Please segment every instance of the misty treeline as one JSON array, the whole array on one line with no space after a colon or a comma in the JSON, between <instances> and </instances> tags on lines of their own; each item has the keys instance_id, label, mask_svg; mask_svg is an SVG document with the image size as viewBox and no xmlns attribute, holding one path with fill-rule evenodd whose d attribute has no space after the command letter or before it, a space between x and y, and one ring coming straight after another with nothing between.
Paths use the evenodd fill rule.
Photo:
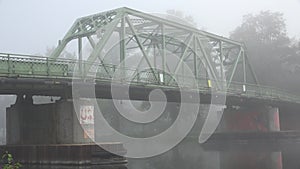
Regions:
<instances>
[{"instance_id":1,"label":"misty treeline","mask_svg":"<svg viewBox=\"0 0 300 169\"><path fill-rule=\"evenodd\" d=\"M251 14L244 15L241 25L231 32L230 38L245 43L248 56L257 76L259 83L263 85L273 86L279 88L284 89L295 94L300 95L300 43L299 39L289 37L287 33L285 20L283 14L279 12L261 11L260 13L255 15Z\"/></svg>"},{"instance_id":2,"label":"misty treeline","mask_svg":"<svg viewBox=\"0 0 300 169\"><path fill-rule=\"evenodd\" d=\"M300 39L293 38L288 36L287 33L286 25L283 13L267 11L262 11L258 14L250 14L244 15L242 23L234 30L230 34L230 38L241 42L245 43L247 55L259 81L259 84L280 88L292 93L300 95ZM166 10L167 14L173 15L186 21L196 27L197 25L192 16L186 15L181 10Z\"/></svg>"}]
</instances>

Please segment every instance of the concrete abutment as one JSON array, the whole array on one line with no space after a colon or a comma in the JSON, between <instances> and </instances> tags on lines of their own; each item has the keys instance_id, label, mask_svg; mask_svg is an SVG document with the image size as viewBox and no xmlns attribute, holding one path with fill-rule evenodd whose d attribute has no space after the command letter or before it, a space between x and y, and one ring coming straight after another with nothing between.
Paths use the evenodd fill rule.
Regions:
<instances>
[{"instance_id":1,"label":"concrete abutment","mask_svg":"<svg viewBox=\"0 0 300 169\"><path fill-rule=\"evenodd\" d=\"M74 108L72 100L60 100L54 103L42 104L35 104L27 98L18 98L15 104L7 108L7 144L19 145L30 144L68 144L87 143L91 143L92 141L87 135L81 126Z\"/></svg>"}]
</instances>

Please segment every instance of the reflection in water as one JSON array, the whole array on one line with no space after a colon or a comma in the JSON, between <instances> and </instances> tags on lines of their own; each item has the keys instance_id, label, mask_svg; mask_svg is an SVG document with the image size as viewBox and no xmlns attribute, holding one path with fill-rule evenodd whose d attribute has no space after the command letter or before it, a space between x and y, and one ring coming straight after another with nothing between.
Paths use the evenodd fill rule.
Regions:
<instances>
[{"instance_id":1,"label":"reflection in water","mask_svg":"<svg viewBox=\"0 0 300 169\"><path fill-rule=\"evenodd\" d=\"M126 167L116 167L107 165L105 166L101 165L101 166L94 165L82 166L63 165L25 165L21 167L23 168L21 169L126 169Z\"/></svg>"},{"instance_id":2,"label":"reflection in water","mask_svg":"<svg viewBox=\"0 0 300 169\"><path fill-rule=\"evenodd\" d=\"M197 169L202 168L217 169L219 165L219 157L218 152L213 152L205 151L200 145L197 141L185 140L177 146L171 150L161 155L154 157L146 159L129 159L128 168L133 169L143 168L144 169L162 169L160 168L167 169L184 169L182 168Z\"/></svg>"},{"instance_id":3,"label":"reflection in water","mask_svg":"<svg viewBox=\"0 0 300 169\"><path fill-rule=\"evenodd\" d=\"M186 168L191 169L300 169L300 163L299 159L300 155L300 149L296 150L292 147L286 145L282 147L282 152L279 151L272 148L268 148L267 144L265 144L265 148L260 149L262 148L258 145L257 148L245 148L249 145L244 144L245 149L240 148L236 149L234 145L226 145L227 147L219 151L208 148L204 145L201 145L195 141L185 140L178 145L178 146L171 150L159 156L145 159L129 159L128 169L133 169L184 169ZM300 147L300 143L299 145L292 145ZM253 144L251 147L255 147Z\"/></svg>"},{"instance_id":4,"label":"reflection in water","mask_svg":"<svg viewBox=\"0 0 300 169\"><path fill-rule=\"evenodd\" d=\"M85 167L69 166L53 165L25 165L21 167L24 169L72 169L70 168L79 169L90 169L89 167Z\"/></svg>"},{"instance_id":5,"label":"reflection in water","mask_svg":"<svg viewBox=\"0 0 300 169\"><path fill-rule=\"evenodd\" d=\"M236 150L232 147L227 147L225 151L208 150L195 141L185 140L173 149L159 156L145 159L129 159L128 169L300 169L300 163L299 159L300 155L300 145L295 149L291 147L285 147L282 152L271 152L266 149L247 149L243 151L240 149ZM101 166L95 166L91 165L87 166L74 166L42 165L32 165L28 166L24 165L21 169L125 169L125 167Z\"/></svg>"},{"instance_id":6,"label":"reflection in water","mask_svg":"<svg viewBox=\"0 0 300 169\"><path fill-rule=\"evenodd\" d=\"M288 141L285 140L280 143L275 144L269 141L262 142L262 141L255 143L256 141L250 143L246 141L237 143L213 143L199 144L196 138L187 138L180 143L180 144L164 154L154 157L143 159L128 159L128 163L127 168L130 169L204 169L300 169L300 143L296 143L292 140ZM71 166L45 165L41 166L35 165L25 166L22 169L125 169L127 166L98 166L94 165L82 166Z\"/></svg>"}]
</instances>

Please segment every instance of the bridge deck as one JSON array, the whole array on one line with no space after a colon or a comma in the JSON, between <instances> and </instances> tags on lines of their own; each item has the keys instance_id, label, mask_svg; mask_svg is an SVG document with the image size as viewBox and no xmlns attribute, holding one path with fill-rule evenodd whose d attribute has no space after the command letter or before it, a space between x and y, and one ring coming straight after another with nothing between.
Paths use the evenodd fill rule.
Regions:
<instances>
[{"instance_id":1,"label":"bridge deck","mask_svg":"<svg viewBox=\"0 0 300 169\"><path fill-rule=\"evenodd\" d=\"M83 72L76 70L76 66L77 62L73 60L61 59L52 60L46 57L25 55L5 54L1 53L0 56L0 94L24 94L28 93L38 95L61 95L65 89L71 90L71 85L76 81L84 81L83 85L92 84L96 84L98 90L110 92L110 87L112 84L121 86L125 84L130 84L131 88L147 93L153 89L159 88L165 91L178 91L178 84L174 83L165 83L161 81L157 81L150 78L145 78L141 75L135 75L135 77L130 79L112 79L117 68L116 65L97 64L93 63L92 65L96 67L95 71L83 76ZM190 77L184 77L181 89L191 92L198 92L204 95L210 95L212 91L221 95L234 96L237 100L243 98L248 100L251 99L270 102L271 103L285 102L294 103L300 103L300 98L296 96L272 87L262 86L250 84L231 83L230 88L225 88L221 91L214 88L214 82L212 81L212 86L208 86L207 81L201 78L196 79L198 84L193 86L192 87ZM123 73L134 75L135 70L124 68ZM83 62L83 67L86 65L92 63ZM138 97L142 94L135 93ZM148 95L143 97L148 99ZM178 75L169 75L173 77ZM93 83L85 83L88 81Z\"/></svg>"}]
</instances>

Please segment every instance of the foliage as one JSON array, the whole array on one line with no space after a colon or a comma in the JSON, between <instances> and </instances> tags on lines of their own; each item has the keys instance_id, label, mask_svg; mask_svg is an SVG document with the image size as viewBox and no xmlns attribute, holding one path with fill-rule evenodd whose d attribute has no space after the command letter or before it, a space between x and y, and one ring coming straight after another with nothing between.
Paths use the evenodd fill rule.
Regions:
<instances>
[{"instance_id":1,"label":"foliage","mask_svg":"<svg viewBox=\"0 0 300 169\"><path fill-rule=\"evenodd\" d=\"M289 39L287 36L286 26L285 21L283 17L283 14L278 12L262 11L257 15L249 14L244 16L242 25L236 28L234 32L231 34L231 38L238 40L243 40L246 44L259 46L263 45L266 46L277 47L281 47L285 46L289 44Z\"/></svg>"},{"instance_id":2,"label":"foliage","mask_svg":"<svg viewBox=\"0 0 300 169\"><path fill-rule=\"evenodd\" d=\"M290 72L295 74L299 74L300 72L300 40L298 40L298 41L294 39L291 44L290 47L290 49L285 56L283 56L281 60L282 60L282 64L284 65L285 70L289 71Z\"/></svg>"},{"instance_id":3,"label":"foliage","mask_svg":"<svg viewBox=\"0 0 300 169\"><path fill-rule=\"evenodd\" d=\"M2 159L5 163L1 169L18 169L22 167L23 166L19 163L14 161L12 154L11 154L7 151L3 154Z\"/></svg>"},{"instance_id":4,"label":"foliage","mask_svg":"<svg viewBox=\"0 0 300 169\"><path fill-rule=\"evenodd\" d=\"M233 31L230 36L232 39L244 42L247 48L247 52L250 61L253 66L258 77L259 82L264 85L268 85L286 89L292 91L297 91L297 86L295 85L300 83L299 70L300 66L300 47L297 41L292 39L287 36L286 24L282 13L266 11L263 11L256 15L248 14L244 16L242 24Z\"/></svg>"}]
</instances>

